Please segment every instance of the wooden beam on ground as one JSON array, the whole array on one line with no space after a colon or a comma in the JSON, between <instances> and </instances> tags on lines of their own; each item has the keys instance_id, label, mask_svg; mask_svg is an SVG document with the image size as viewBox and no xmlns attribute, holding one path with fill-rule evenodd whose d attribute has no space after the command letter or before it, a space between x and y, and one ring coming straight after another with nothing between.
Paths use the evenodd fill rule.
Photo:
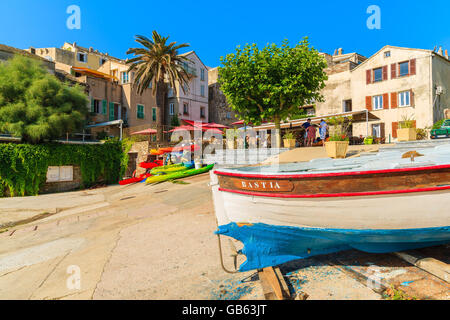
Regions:
<instances>
[{"instance_id":1,"label":"wooden beam on ground","mask_svg":"<svg viewBox=\"0 0 450 320\"><path fill-rule=\"evenodd\" d=\"M450 283L450 265L447 264L439 260L432 258L424 258L420 256L414 256L408 253L402 252L395 252L394 255L411 264L449 283Z\"/></svg>"},{"instance_id":2,"label":"wooden beam on ground","mask_svg":"<svg viewBox=\"0 0 450 320\"><path fill-rule=\"evenodd\" d=\"M289 289L278 267L272 268L274 267L269 267L258 270L259 279L263 288L263 292L266 300L280 300L289 299L290 297Z\"/></svg>"}]
</instances>

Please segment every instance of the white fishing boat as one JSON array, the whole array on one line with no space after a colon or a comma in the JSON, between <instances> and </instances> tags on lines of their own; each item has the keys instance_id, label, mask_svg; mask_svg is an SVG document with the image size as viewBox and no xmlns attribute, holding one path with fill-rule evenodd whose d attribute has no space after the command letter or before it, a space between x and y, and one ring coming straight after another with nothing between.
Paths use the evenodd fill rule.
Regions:
<instances>
[{"instance_id":1,"label":"white fishing boat","mask_svg":"<svg viewBox=\"0 0 450 320\"><path fill-rule=\"evenodd\" d=\"M354 248L367 252L382 253L431 246L450 242L450 144L443 144L436 147L417 149L410 153L394 149L350 159L317 159L307 162L265 166L215 169L211 174L211 182L218 227L217 234L234 238L245 244L242 253L248 258L239 268L243 271L276 265L292 260Z\"/></svg>"}]
</instances>

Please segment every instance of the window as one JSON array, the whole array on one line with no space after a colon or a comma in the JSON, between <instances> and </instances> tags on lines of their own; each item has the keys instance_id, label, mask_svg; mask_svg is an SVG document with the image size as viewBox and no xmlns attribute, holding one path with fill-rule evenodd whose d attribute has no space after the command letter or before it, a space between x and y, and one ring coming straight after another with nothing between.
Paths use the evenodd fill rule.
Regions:
<instances>
[{"instance_id":1,"label":"window","mask_svg":"<svg viewBox=\"0 0 450 320\"><path fill-rule=\"evenodd\" d=\"M98 114L99 112L100 114L100 100L94 100L94 105L93 112Z\"/></svg>"},{"instance_id":2,"label":"window","mask_svg":"<svg viewBox=\"0 0 450 320\"><path fill-rule=\"evenodd\" d=\"M202 84L200 88L201 90L200 95L203 97L205 97L205 86L203 85Z\"/></svg>"},{"instance_id":3,"label":"window","mask_svg":"<svg viewBox=\"0 0 450 320\"><path fill-rule=\"evenodd\" d=\"M390 51L386 51L385 53L384 51L384 57L387 58L391 56L391 52Z\"/></svg>"},{"instance_id":4,"label":"window","mask_svg":"<svg viewBox=\"0 0 450 320\"><path fill-rule=\"evenodd\" d=\"M383 79L383 75L382 68L378 68L373 70L374 78L374 82L382 81Z\"/></svg>"},{"instance_id":5,"label":"window","mask_svg":"<svg viewBox=\"0 0 450 320\"><path fill-rule=\"evenodd\" d=\"M231 112L227 112L226 114L226 118L229 119L231 119Z\"/></svg>"},{"instance_id":6,"label":"window","mask_svg":"<svg viewBox=\"0 0 450 320\"><path fill-rule=\"evenodd\" d=\"M174 103L170 103L169 106L169 115L174 115Z\"/></svg>"},{"instance_id":7,"label":"window","mask_svg":"<svg viewBox=\"0 0 450 320\"><path fill-rule=\"evenodd\" d=\"M143 105L139 105L138 103L137 108L137 118L140 119L144 119L144 107Z\"/></svg>"},{"instance_id":8,"label":"window","mask_svg":"<svg viewBox=\"0 0 450 320\"><path fill-rule=\"evenodd\" d=\"M184 103L183 106L183 114L188 115L189 113L189 108L188 103Z\"/></svg>"},{"instance_id":9,"label":"window","mask_svg":"<svg viewBox=\"0 0 450 320\"><path fill-rule=\"evenodd\" d=\"M200 107L200 116L201 118L205 118L205 108L204 107Z\"/></svg>"},{"instance_id":10,"label":"window","mask_svg":"<svg viewBox=\"0 0 450 320\"><path fill-rule=\"evenodd\" d=\"M399 76L405 76L409 75L409 61L401 63L399 65Z\"/></svg>"},{"instance_id":11,"label":"window","mask_svg":"<svg viewBox=\"0 0 450 320\"><path fill-rule=\"evenodd\" d=\"M171 97L173 97L173 93L174 95L173 90L170 86L169 88L168 91L168 95L169 99Z\"/></svg>"},{"instance_id":12,"label":"window","mask_svg":"<svg viewBox=\"0 0 450 320\"><path fill-rule=\"evenodd\" d=\"M121 83L124 84L128 83L129 81L129 77L128 72L121 72Z\"/></svg>"},{"instance_id":13,"label":"window","mask_svg":"<svg viewBox=\"0 0 450 320\"><path fill-rule=\"evenodd\" d=\"M373 124L372 127L372 136L377 137L375 138L380 138L381 136L381 125L379 124Z\"/></svg>"},{"instance_id":14,"label":"window","mask_svg":"<svg viewBox=\"0 0 450 320\"><path fill-rule=\"evenodd\" d=\"M84 53L79 53L81 52L77 53L77 60L80 62L87 63L87 55Z\"/></svg>"},{"instance_id":15,"label":"window","mask_svg":"<svg viewBox=\"0 0 450 320\"><path fill-rule=\"evenodd\" d=\"M154 106L152 109L152 120L155 121L156 121L156 109Z\"/></svg>"},{"instance_id":16,"label":"window","mask_svg":"<svg viewBox=\"0 0 450 320\"><path fill-rule=\"evenodd\" d=\"M410 106L410 91L406 91L402 92L399 92L398 95L398 105L399 107L403 107Z\"/></svg>"},{"instance_id":17,"label":"window","mask_svg":"<svg viewBox=\"0 0 450 320\"><path fill-rule=\"evenodd\" d=\"M381 95L377 95L379 96L373 96L372 99L373 110L378 110L383 109L383 96Z\"/></svg>"},{"instance_id":18,"label":"window","mask_svg":"<svg viewBox=\"0 0 450 320\"><path fill-rule=\"evenodd\" d=\"M352 110L352 100L344 100L343 103L343 112L351 112Z\"/></svg>"},{"instance_id":19,"label":"window","mask_svg":"<svg viewBox=\"0 0 450 320\"><path fill-rule=\"evenodd\" d=\"M100 66L101 66L107 62L107 59L103 58L100 58L99 61Z\"/></svg>"},{"instance_id":20,"label":"window","mask_svg":"<svg viewBox=\"0 0 450 320\"><path fill-rule=\"evenodd\" d=\"M205 69L201 68L200 71L201 78L200 76L202 82L203 81L205 80Z\"/></svg>"}]
</instances>

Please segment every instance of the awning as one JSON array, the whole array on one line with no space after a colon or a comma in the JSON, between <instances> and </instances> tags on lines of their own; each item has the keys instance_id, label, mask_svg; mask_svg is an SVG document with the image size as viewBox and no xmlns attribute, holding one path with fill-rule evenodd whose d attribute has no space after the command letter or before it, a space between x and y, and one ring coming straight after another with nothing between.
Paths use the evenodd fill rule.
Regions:
<instances>
[{"instance_id":1,"label":"awning","mask_svg":"<svg viewBox=\"0 0 450 320\"><path fill-rule=\"evenodd\" d=\"M119 80L115 77L105 73L95 70L87 68L79 67L72 66L71 69L76 72L83 74L88 75L99 78L101 78L109 80L114 80L118 81Z\"/></svg>"},{"instance_id":2,"label":"awning","mask_svg":"<svg viewBox=\"0 0 450 320\"><path fill-rule=\"evenodd\" d=\"M147 135L156 134L157 132L157 130L150 128L148 129L147 129L131 133L131 135L139 135L137 134L143 135Z\"/></svg>"},{"instance_id":3,"label":"awning","mask_svg":"<svg viewBox=\"0 0 450 320\"><path fill-rule=\"evenodd\" d=\"M107 122L99 123L92 125L87 125L86 128L101 127L111 126L115 125L119 125L123 123L123 120L119 119L121 120L116 120Z\"/></svg>"},{"instance_id":4,"label":"awning","mask_svg":"<svg viewBox=\"0 0 450 320\"><path fill-rule=\"evenodd\" d=\"M326 120L333 117L353 117L352 123L362 122L366 122L370 121L379 120L379 118L367 110L362 110L360 111L353 111L340 113L321 116L315 117L310 117L301 119L290 120L280 124L281 129L286 129L298 127L307 121L308 118L312 120L310 122L319 124L322 119ZM272 121L271 123L263 124L259 126L256 126L252 129L257 130L266 130L275 129L275 125Z\"/></svg>"}]
</instances>

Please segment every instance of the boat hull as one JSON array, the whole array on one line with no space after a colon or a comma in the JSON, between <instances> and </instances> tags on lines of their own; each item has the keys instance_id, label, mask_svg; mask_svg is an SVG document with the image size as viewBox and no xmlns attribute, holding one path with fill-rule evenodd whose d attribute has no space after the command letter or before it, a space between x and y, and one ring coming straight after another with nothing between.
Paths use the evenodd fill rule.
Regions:
<instances>
[{"instance_id":1,"label":"boat hull","mask_svg":"<svg viewBox=\"0 0 450 320\"><path fill-rule=\"evenodd\" d=\"M375 253L391 252L442 244L450 242L450 211L448 207L450 200L450 189L445 187L414 189L413 191L393 190L386 193L369 193L337 194L326 196L309 196L297 195L285 196L279 193L271 194L221 188L216 175L211 173L213 197L218 226L217 233L237 239L245 245L242 251L248 259L239 268L243 271L271 266L298 259L350 249L355 249Z\"/></svg>"}]
</instances>

